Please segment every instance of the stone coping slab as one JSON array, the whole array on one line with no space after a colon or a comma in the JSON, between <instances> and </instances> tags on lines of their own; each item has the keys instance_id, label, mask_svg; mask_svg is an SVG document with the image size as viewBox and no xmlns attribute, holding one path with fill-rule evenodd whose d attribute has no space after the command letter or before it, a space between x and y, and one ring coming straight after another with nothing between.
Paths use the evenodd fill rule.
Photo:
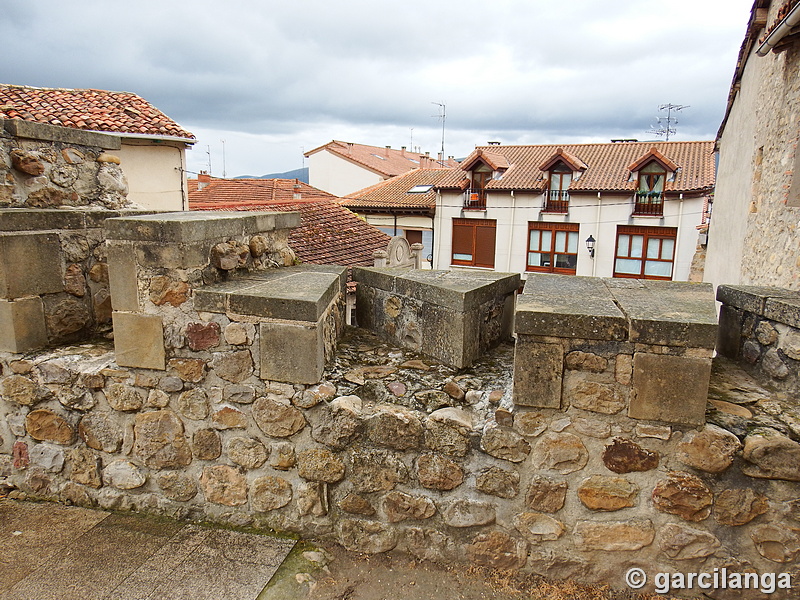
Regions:
<instances>
[{"instance_id":1,"label":"stone coping slab","mask_svg":"<svg viewBox=\"0 0 800 600\"><path fill-rule=\"evenodd\" d=\"M603 279L615 300L629 321L629 341L638 343L714 349L717 337L717 318L713 297L713 288L712 284L647 280Z\"/></svg>"},{"instance_id":2,"label":"stone coping slab","mask_svg":"<svg viewBox=\"0 0 800 600\"><path fill-rule=\"evenodd\" d=\"M717 288L716 299L724 304L745 310L760 315L764 316L768 301L773 299L800 300L800 292L788 290L776 287L762 286L743 286L721 285Z\"/></svg>"},{"instance_id":3,"label":"stone coping slab","mask_svg":"<svg viewBox=\"0 0 800 600\"><path fill-rule=\"evenodd\" d=\"M767 299L763 316L769 319L783 323L795 328L800 328L800 296L793 298L771 298Z\"/></svg>"},{"instance_id":4,"label":"stone coping slab","mask_svg":"<svg viewBox=\"0 0 800 600\"><path fill-rule=\"evenodd\" d=\"M110 240L119 240L169 243L174 244L243 236L280 229L293 228L299 225L300 217L298 212L237 211L229 212L184 211L131 217L123 217L107 220L105 224L106 238Z\"/></svg>"},{"instance_id":5,"label":"stone coping slab","mask_svg":"<svg viewBox=\"0 0 800 600\"><path fill-rule=\"evenodd\" d=\"M473 272L400 268L369 268L353 267L353 279L361 284L416 299L422 302L459 311L466 311L477 308L483 303L514 292L519 287L520 277L517 273Z\"/></svg>"},{"instance_id":6,"label":"stone coping slab","mask_svg":"<svg viewBox=\"0 0 800 600\"><path fill-rule=\"evenodd\" d=\"M10 208L8 209L0 209L0 231L5 232L37 231L46 230L76 230L102 227L106 219L121 217L135 217L153 214L157 212L152 210L111 210L93 209L89 210L73 209L46 209Z\"/></svg>"},{"instance_id":7,"label":"stone coping slab","mask_svg":"<svg viewBox=\"0 0 800 600\"><path fill-rule=\"evenodd\" d=\"M515 333L568 338L611 340L627 340L628 324L625 316L616 305L610 291L601 279L588 277L541 274L529 274L523 292L517 299L517 309L515 323Z\"/></svg>"},{"instance_id":8,"label":"stone coping slab","mask_svg":"<svg viewBox=\"0 0 800 600\"><path fill-rule=\"evenodd\" d=\"M299 265L239 276L229 281L200 288L194 291L195 308L200 311L223 313L227 312L269 318L316 322L335 298L345 291L346 267L314 265Z\"/></svg>"}]
</instances>

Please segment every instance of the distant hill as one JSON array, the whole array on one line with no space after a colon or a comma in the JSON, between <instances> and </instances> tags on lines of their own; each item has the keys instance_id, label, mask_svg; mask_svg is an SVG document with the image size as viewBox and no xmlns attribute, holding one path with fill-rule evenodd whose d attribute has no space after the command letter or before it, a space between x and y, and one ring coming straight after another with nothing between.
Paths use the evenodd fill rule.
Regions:
<instances>
[{"instance_id":1,"label":"distant hill","mask_svg":"<svg viewBox=\"0 0 800 600\"><path fill-rule=\"evenodd\" d=\"M308 183L308 169L306 166L305 168L297 169L281 173L273 173L260 176L244 175L235 177L235 179L242 179L246 178L251 179L297 179L304 183Z\"/></svg>"}]
</instances>

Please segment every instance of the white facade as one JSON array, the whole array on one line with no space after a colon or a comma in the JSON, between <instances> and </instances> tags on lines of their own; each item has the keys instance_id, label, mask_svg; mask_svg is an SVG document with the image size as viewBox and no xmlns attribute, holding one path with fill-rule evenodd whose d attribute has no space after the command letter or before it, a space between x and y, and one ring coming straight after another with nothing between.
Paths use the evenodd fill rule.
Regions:
<instances>
[{"instance_id":1,"label":"white facade","mask_svg":"<svg viewBox=\"0 0 800 600\"><path fill-rule=\"evenodd\" d=\"M343 197L378 183L384 180L383 176L333 153L325 149L308 155L309 181L310 185L339 197Z\"/></svg>"},{"instance_id":2,"label":"white facade","mask_svg":"<svg viewBox=\"0 0 800 600\"><path fill-rule=\"evenodd\" d=\"M690 267L696 248L698 233L696 227L701 222L704 198L665 200L662 217L631 216L634 207L633 194L571 194L568 214L542 213L544 195L540 193L500 192L487 193L486 210L463 210L464 193L442 191L437 199L436 222L436 237L434 251L434 269L473 269L481 267L466 267L452 264L453 218L496 220L496 237L494 270L502 272L519 272L525 278L528 248L529 222L579 223L576 275L606 277L613 277L618 226L665 227L677 228L672 279L678 281L688 281ZM590 235L596 240L594 259L589 254L585 242Z\"/></svg>"},{"instance_id":3,"label":"white facade","mask_svg":"<svg viewBox=\"0 0 800 600\"><path fill-rule=\"evenodd\" d=\"M120 165L128 181L128 199L140 207L146 209L170 211L188 210L188 198L186 176L185 144L177 141L154 141L150 139L144 140L122 137L122 147L114 152L120 159Z\"/></svg>"}]
</instances>

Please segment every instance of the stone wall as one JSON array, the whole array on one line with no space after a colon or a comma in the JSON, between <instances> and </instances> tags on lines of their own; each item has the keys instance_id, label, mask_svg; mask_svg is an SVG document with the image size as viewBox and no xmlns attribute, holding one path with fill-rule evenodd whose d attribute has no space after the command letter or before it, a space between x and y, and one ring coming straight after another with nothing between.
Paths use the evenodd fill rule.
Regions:
<instances>
[{"instance_id":1,"label":"stone wall","mask_svg":"<svg viewBox=\"0 0 800 600\"><path fill-rule=\"evenodd\" d=\"M776 388L795 393L800 385L800 292L778 288L747 286L719 286L716 299L723 303L720 309L720 335L717 347L719 353L738 362L741 366L761 380Z\"/></svg>"}]
</instances>

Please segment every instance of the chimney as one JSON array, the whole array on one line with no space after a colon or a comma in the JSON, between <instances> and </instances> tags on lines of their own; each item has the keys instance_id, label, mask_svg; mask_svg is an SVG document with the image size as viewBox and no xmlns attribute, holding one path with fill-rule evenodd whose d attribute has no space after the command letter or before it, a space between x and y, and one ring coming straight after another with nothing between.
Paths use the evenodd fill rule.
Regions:
<instances>
[{"instance_id":1,"label":"chimney","mask_svg":"<svg viewBox=\"0 0 800 600\"><path fill-rule=\"evenodd\" d=\"M392 148L390 147L392 146L388 145L386 146L385 147L385 154L388 158L389 154L389 150Z\"/></svg>"},{"instance_id":2,"label":"chimney","mask_svg":"<svg viewBox=\"0 0 800 600\"><path fill-rule=\"evenodd\" d=\"M295 179L295 183L293 186L293 200L299 200L302 198L301 191L302 187L300 184L299 180Z\"/></svg>"},{"instance_id":3,"label":"chimney","mask_svg":"<svg viewBox=\"0 0 800 600\"><path fill-rule=\"evenodd\" d=\"M406 146L402 146L401 149L402 156L404 156L405 158L406 150Z\"/></svg>"},{"instance_id":4,"label":"chimney","mask_svg":"<svg viewBox=\"0 0 800 600\"><path fill-rule=\"evenodd\" d=\"M498 141L488 141L488 145L500 145L500 142Z\"/></svg>"},{"instance_id":5,"label":"chimney","mask_svg":"<svg viewBox=\"0 0 800 600\"><path fill-rule=\"evenodd\" d=\"M199 191L205 188L211 181L211 176L205 171L201 170L198 174L198 185L197 189Z\"/></svg>"},{"instance_id":6,"label":"chimney","mask_svg":"<svg viewBox=\"0 0 800 600\"><path fill-rule=\"evenodd\" d=\"M441 162L444 160L444 157L442 152L439 152L438 155L438 161Z\"/></svg>"}]
</instances>

